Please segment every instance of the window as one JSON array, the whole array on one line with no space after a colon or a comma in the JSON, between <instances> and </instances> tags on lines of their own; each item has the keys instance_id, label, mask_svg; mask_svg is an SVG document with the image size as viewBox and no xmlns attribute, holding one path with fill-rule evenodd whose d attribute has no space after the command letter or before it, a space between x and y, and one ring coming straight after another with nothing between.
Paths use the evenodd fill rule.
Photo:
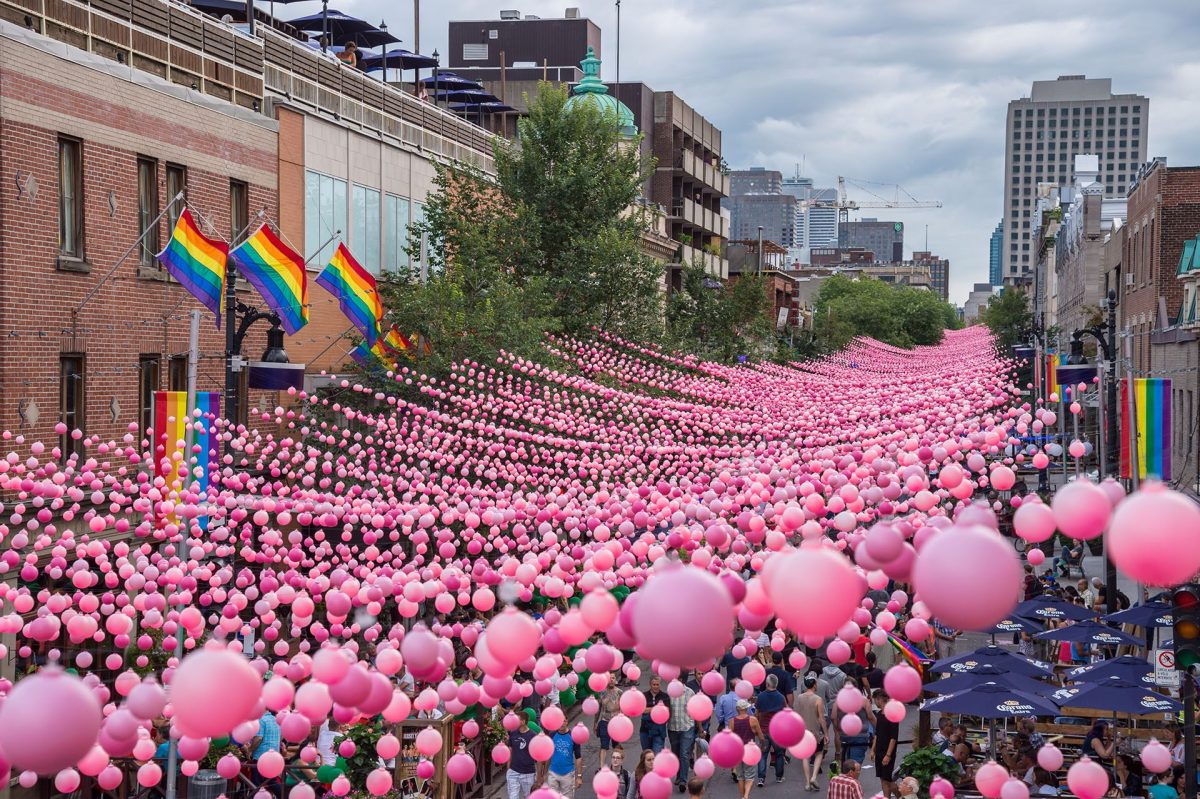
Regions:
<instances>
[{"instance_id":1,"label":"window","mask_svg":"<svg viewBox=\"0 0 1200 799\"><path fill-rule=\"evenodd\" d=\"M231 229L230 238L231 246L235 246L240 243L241 238L246 235L249 222L248 208L249 204L248 193L248 186L245 182L230 179L230 211Z\"/></svg>"},{"instance_id":2,"label":"window","mask_svg":"<svg viewBox=\"0 0 1200 799\"><path fill-rule=\"evenodd\" d=\"M82 149L82 143L78 140L60 136L58 143L59 155L59 233L60 255L81 260L84 258L84 207Z\"/></svg>"},{"instance_id":3,"label":"window","mask_svg":"<svg viewBox=\"0 0 1200 799\"><path fill-rule=\"evenodd\" d=\"M161 250L158 220L160 211L157 178L157 160L140 156L137 160L138 172L138 195L139 233L143 236L142 241L140 260L143 265L151 266L156 264L155 254Z\"/></svg>"},{"instance_id":4,"label":"window","mask_svg":"<svg viewBox=\"0 0 1200 799\"><path fill-rule=\"evenodd\" d=\"M422 235L420 241L420 245L419 250L420 256L417 260L417 266L424 272L427 267L427 247L428 245L426 236ZM424 205L415 201L411 203L412 213L411 224L418 225L423 222L424 214Z\"/></svg>"},{"instance_id":5,"label":"window","mask_svg":"<svg viewBox=\"0 0 1200 799\"><path fill-rule=\"evenodd\" d=\"M380 226L381 220L379 191L362 186L354 185L351 192L352 202L352 217L349 241L352 252L367 271L377 276L380 271Z\"/></svg>"},{"instance_id":6,"label":"window","mask_svg":"<svg viewBox=\"0 0 1200 799\"><path fill-rule=\"evenodd\" d=\"M383 234L384 242L383 269L397 269L409 266L410 260L407 250L408 241L410 204L408 199L387 193L384 199L384 211Z\"/></svg>"},{"instance_id":7,"label":"window","mask_svg":"<svg viewBox=\"0 0 1200 799\"><path fill-rule=\"evenodd\" d=\"M187 357L184 355L172 355L169 361L168 368L168 390L173 391L187 391Z\"/></svg>"},{"instance_id":8,"label":"window","mask_svg":"<svg viewBox=\"0 0 1200 799\"><path fill-rule=\"evenodd\" d=\"M168 226L172 231L181 215L187 199L186 193L187 183L187 172L186 167L173 164L166 164L166 185L167 201L171 202L178 194L183 193L183 197L172 205L168 214Z\"/></svg>"},{"instance_id":9,"label":"window","mask_svg":"<svg viewBox=\"0 0 1200 799\"><path fill-rule=\"evenodd\" d=\"M66 427L66 432L60 437L60 451L64 461L75 455L82 456L83 452L82 436L77 438L71 434L74 430L84 431L85 424L85 355L77 353L60 355L60 420Z\"/></svg>"},{"instance_id":10,"label":"window","mask_svg":"<svg viewBox=\"0 0 1200 799\"><path fill-rule=\"evenodd\" d=\"M146 430L153 425L153 405L154 393L158 390L160 377L160 357L158 353L139 355L139 362L139 437L146 435Z\"/></svg>"},{"instance_id":11,"label":"window","mask_svg":"<svg viewBox=\"0 0 1200 799\"><path fill-rule=\"evenodd\" d=\"M347 234L347 185L345 181L311 171L305 172L305 256L319 267L323 267L331 258L336 248L336 233Z\"/></svg>"}]
</instances>

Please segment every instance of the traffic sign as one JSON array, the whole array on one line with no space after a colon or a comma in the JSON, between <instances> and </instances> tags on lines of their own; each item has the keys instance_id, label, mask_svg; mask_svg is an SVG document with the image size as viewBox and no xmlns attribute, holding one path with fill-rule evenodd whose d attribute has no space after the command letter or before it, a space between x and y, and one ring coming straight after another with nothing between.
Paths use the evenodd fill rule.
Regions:
<instances>
[{"instance_id":1,"label":"traffic sign","mask_svg":"<svg viewBox=\"0 0 1200 799\"><path fill-rule=\"evenodd\" d=\"M1175 654L1173 650L1167 649L1156 649L1154 658L1155 674L1155 684L1164 687L1179 688L1179 673L1175 667Z\"/></svg>"}]
</instances>

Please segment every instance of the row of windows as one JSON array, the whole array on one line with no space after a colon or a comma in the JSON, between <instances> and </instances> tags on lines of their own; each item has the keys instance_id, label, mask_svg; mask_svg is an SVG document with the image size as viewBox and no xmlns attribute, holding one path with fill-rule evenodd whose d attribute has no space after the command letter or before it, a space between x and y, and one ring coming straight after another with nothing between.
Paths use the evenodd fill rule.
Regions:
<instances>
[{"instance_id":1,"label":"row of windows","mask_svg":"<svg viewBox=\"0 0 1200 799\"><path fill-rule=\"evenodd\" d=\"M421 224L424 212L423 204L400 196L359 185L309 170L305 173L305 226L306 258L318 264L328 263L337 245L337 231L348 234L348 245L355 258L372 274L378 275L381 270L412 266L421 267L423 256L413 264L407 250L410 225ZM425 252L425 242L421 241L421 253Z\"/></svg>"},{"instance_id":2,"label":"row of windows","mask_svg":"<svg viewBox=\"0 0 1200 799\"><path fill-rule=\"evenodd\" d=\"M59 237L59 257L82 261L86 259L84 168L84 150L82 140L62 135L58 138ZM151 156L137 157L138 225L140 240L140 260L143 265L158 266L154 255L162 249L159 220L162 209L158 179L159 161ZM173 228L183 210L187 197L187 167L179 164L165 163L165 186L168 199L183 194L182 200L171 205L166 216L168 231ZM248 225L249 191L246 182L230 179L230 241L236 244Z\"/></svg>"},{"instance_id":3,"label":"row of windows","mask_svg":"<svg viewBox=\"0 0 1200 799\"><path fill-rule=\"evenodd\" d=\"M1085 128L1089 129L1094 126L1103 126L1106 121L1109 127L1124 126L1131 124L1131 117L1110 117L1106 120L1098 116L1095 120L1089 119L1073 119L1069 121L1064 118L1061 127L1055 119L1050 119L1048 123L1039 120L1035 128L1040 132L1047 128L1054 129L1059 127L1076 129ZM1026 119L1024 123L1014 120L1012 127L1014 132L1022 129L1031 130L1035 127L1032 119ZM1140 117L1133 116L1132 126L1140 126Z\"/></svg>"},{"instance_id":4,"label":"row of windows","mask_svg":"<svg viewBox=\"0 0 1200 799\"><path fill-rule=\"evenodd\" d=\"M83 457L83 438L74 438L70 432L75 430L86 431L86 356L81 353L65 353L60 356L60 396L59 418L68 430L60 438L60 448L64 460L74 454ZM138 419L141 433L152 425L153 395L161 386L163 356L158 353L140 355L138 361ZM167 358L167 389L171 391L184 391L187 387L187 358L183 354Z\"/></svg>"},{"instance_id":5,"label":"row of windows","mask_svg":"<svg viewBox=\"0 0 1200 799\"><path fill-rule=\"evenodd\" d=\"M1045 117L1048 109L1049 117L1057 117L1060 109L1056 107L1046 109L1042 108L1036 109L1036 117ZM1070 108L1072 116L1079 116L1081 112L1081 107ZM1092 115L1093 107L1082 107L1083 115ZM1117 106L1109 106L1107 110L1108 114L1112 115L1117 113ZM1133 105L1131 110L1136 114L1141 113L1141 105ZM1130 106L1120 106L1120 113L1125 114L1130 112ZM1019 117L1023 115L1022 109L1014 109L1014 116ZM1104 114L1104 106L1095 108L1098 114ZM1025 116L1032 116L1035 109L1029 109ZM1062 108L1062 116L1067 116L1068 108Z\"/></svg>"}]
</instances>

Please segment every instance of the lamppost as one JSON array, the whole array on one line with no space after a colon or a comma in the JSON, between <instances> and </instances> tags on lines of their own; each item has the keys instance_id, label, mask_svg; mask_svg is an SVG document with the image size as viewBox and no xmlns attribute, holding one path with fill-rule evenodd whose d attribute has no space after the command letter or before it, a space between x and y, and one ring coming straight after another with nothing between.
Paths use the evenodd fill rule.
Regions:
<instances>
[{"instance_id":1,"label":"lamppost","mask_svg":"<svg viewBox=\"0 0 1200 799\"><path fill-rule=\"evenodd\" d=\"M1119 452L1116 359L1116 291L1110 288L1106 300L1107 317L1104 323L1076 330L1072 333L1071 350L1066 366L1058 369L1063 383L1077 384L1080 376L1089 379L1097 371L1088 365L1082 349L1082 337L1087 336L1094 338L1105 361L1105 388L1103 420L1100 430L1102 436L1100 468L1101 477L1109 477L1119 473ZM1106 555L1106 600L1107 610L1110 614L1118 609L1116 598L1116 573L1114 564ZM1078 376L1073 370L1080 370Z\"/></svg>"},{"instance_id":2,"label":"lamppost","mask_svg":"<svg viewBox=\"0 0 1200 799\"><path fill-rule=\"evenodd\" d=\"M243 343L250 328L257 322L266 319L272 326L267 332L267 346L261 359L263 363L290 364L284 345L284 332L280 318L276 313L257 309L235 300L236 268L230 264L227 268L227 296L225 322L226 326L226 362L224 414L228 425L233 426L240 415L240 374L249 364L241 355ZM232 435L226 446L227 453L232 451ZM270 388L265 385L255 387Z\"/></svg>"},{"instance_id":3,"label":"lamppost","mask_svg":"<svg viewBox=\"0 0 1200 799\"><path fill-rule=\"evenodd\" d=\"M757 228L757 273L761 277L763 266L763 226L759 225Z\"/></svg>"}]
</instances>

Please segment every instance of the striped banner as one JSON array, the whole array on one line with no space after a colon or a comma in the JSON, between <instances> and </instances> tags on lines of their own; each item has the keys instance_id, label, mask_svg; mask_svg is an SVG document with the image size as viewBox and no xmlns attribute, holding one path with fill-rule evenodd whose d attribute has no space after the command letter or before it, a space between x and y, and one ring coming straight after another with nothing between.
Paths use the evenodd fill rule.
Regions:
<instances>
[{"instance_id":1,"label":"striped banner","mask_svg":"<svg viewBox=\"0 0 1200 799\"><path fill-rule=\"evenodd\" d=\"M187 391L159 391L154 394L153 426L151 440L154 451L154 475L165 480L165 499L177 501L185 485L190 470L191 489L202 496L207 492L213 465L210 450L216 444L212 435L213 421L219 414L221 394L217 392L197 392L196 405L199 412L199 423L193 433L194 456L199 473L189 464L190 459L185 451L187 413ZM160 514L155 520L157 529L180 524L178 514ZM207 531L208 517L200 514L196 520L200 531Z\"/></svg>"},{"instance_id":2,"label":"striped banner","mask_svg":"<svg viewBox=\"0 0 1200 799\"><path fill-rule=\"evenodd\" d=\"M1172 395L1170 379L1156 378L1133 378L1133 396L1136 414L1136 451L1137 474L1140 480L1152 476L1165 480L1171 480ZM1122 478L1129 479L1133 477L1130 433L1133 420L1130 415L1129 396L1130 378L1121 380L1121 438L1120 458Z\"/></svg>"}]
</instances>

